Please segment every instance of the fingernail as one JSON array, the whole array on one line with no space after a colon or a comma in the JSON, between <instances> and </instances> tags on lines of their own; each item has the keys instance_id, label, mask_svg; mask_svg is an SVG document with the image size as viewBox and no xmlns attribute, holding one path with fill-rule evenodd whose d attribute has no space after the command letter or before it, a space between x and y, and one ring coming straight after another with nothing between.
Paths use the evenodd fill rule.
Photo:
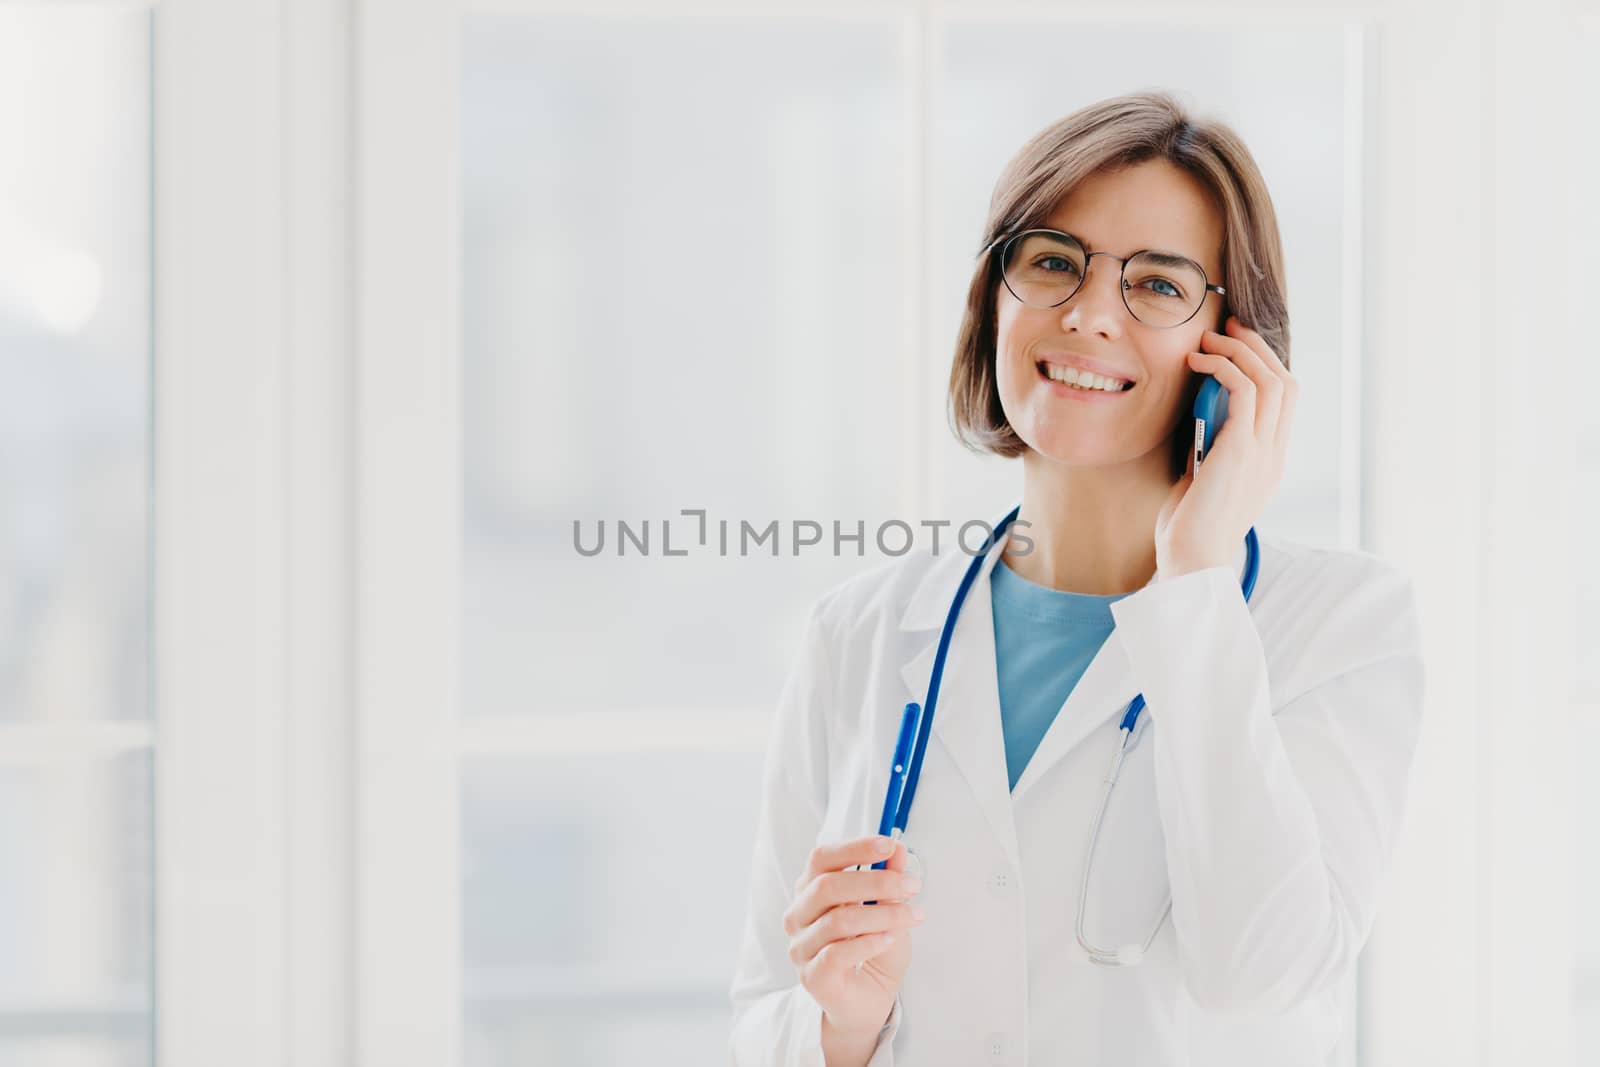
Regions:
<instances>
[{"instance_id":1,"label":"fingernail","mask_svg":"<svg viewBox=\"0 0 1600 1067\"><path fill-rule=\"evenodd\" d=\"M922 920L925 916L925 912L923 908L919 907L913 907L911 910L911 915L914 920Z\"/></svg>"},{"instance_id":2,"label":"fingernail","mask_svg":"<svg viewBox=\"0 0 1600 1067\"><path fill-rule=\"evenodd\" d=\"M907 877L902 883L903 890L909 895L914 895L919 892L922 884L920 879L915 877Z\"/></svg>"},{"instance_id":3,"label":"fingernail","mask_svg":"<svg viewBox=\"0 0 1600 1067\"><path fill-rule=\"evenodd\" d=\"M886 853L892 850L892 842L887 838L881 836L876 839L875 846L875 851L880 854Z\"/></svg>"}]
</instances>

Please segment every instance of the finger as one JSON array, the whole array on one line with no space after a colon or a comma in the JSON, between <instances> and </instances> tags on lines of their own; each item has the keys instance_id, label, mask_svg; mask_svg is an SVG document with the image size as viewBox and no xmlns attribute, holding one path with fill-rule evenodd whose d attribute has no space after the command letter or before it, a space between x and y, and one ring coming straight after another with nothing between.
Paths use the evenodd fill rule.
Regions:
<instances>
[{"instance_id":1,"label":"finger","mask_svg":"<svg viewBox=\"0 0 1600 1067\"><path fill-rule=\"evenodd\" d=\"M1258 428L1263 438L1275 443L1287 437L1284 406L1293 404L1293 397L1298 388L1298 383L1274 348L1256 331L1247 326L1234 314L1228 318L1224 325L1229 335L1240 339L1260 361L1262 366L1277 379L1282 388L1275 396L1264 396L1260 402L1262 423ZM1272 416L1270 426L1265 421L1268 416Z\"/></svg>"},{"instance_id":2,"label":"finger","mask_svg":"<svg viewBox=\"0 0 1600 1067\"><path fill-rule=\"evenodd\" d=\"M1275 443L1285 448L1292 424L1299 393L1299 381L1291 376L1286 381L1276 430Z\"/></svg>"},{"instance_id":3,"label":"finger","mask_svg":"<svg viewBox=\"0 0 1600 1067\"><path fill-rule=\"evenodd\" d=\"M1190 366L1198 372L1213 375L1228 392L1228 414L1220 433L1228 433L1228 427L1234 425L1236 418L1254 434L1256 425L1256 388L1254 383L1234 362L1223 355L1209 352L1190 352L1189 357Z\"/></svg>"},{"instance_id":4,"label":"finger","mask_svg":"<svg viewBox=\"0 0 1600 1067\"><path fill-rule=\"evenodd\" d=\"M1249 345L1262 359L1265 366L1282 379L1293 377L1279 355L1258 332L1246 326L1235 315L1228 317L1224 325L1228 335L1237 337Z\"/></svg>"},{"instance_id":5,"label":"finger","mask_svg":"<svg viewBox=\"0 0 1600 1067\"><path fill-rule=\"evenodd\" d=\"M795 891L797 895L821 874L859 865L870 865L886 858L890 853L890 840L882 835L870 835L835 844L819 845L813 848L806 867L796 884Z\"/></svg>"},{"instance_id":6,"label":"finger","mask_svg":"<svg viewBox=\"0 0 1600 1067\"><path fill-rule=\"evenodd\" d=\"M1186 465L1185 473L1175 482L1158 513L1157 522L1158 531L1165 529L1170 520L1172 515L1192 484L1194 476L1192 463Z\"/></svg>"},{"instance_id":7,"label":"finger","mask_svg":"<svg viewBox=\"0 0 1600 1067\"><path fill-rule=\"evenodd\" d=\"M1275 453L1281 462L1285 460L1298 397L1298 382L1292 377L1285 381L1271 441Z\"/></svg>"},{"instance_id":8,"label":"finger","mask_svg":"<svg viewBox=\"0 0 1600 1067\"><path fill-rule=\"evenodd\" d=\"M818 974L846 972L888 950L897 938L893 932L880 932L828 944L814 956L806 968L808 982L814 982Z\"/></svg>"},{"instance_id":9,"label":"finger","mask_svg":"<svg viewBox=\"0 0 1600 1067\"><path fill-rule=\"evenodd\" d=\"M1230 333L1245 341L1261 358L1265 366L1275 374L1283 384L1283 388L1273 440L1282 450L1286 445L1299 393L1299 383L1277 351L1256 331L1246 326L1235 316L1231 316L1226 325Z\"/></svg>"},{"instance_id":10,"label":"finger","mask_svg":"<svg viewBox=\"0 0 1600 1067\"><path fill-rule=\"evenodd\" d=\"M895 839L893 842L894 850L885 862L884 870L894 871L904 875L908 867L908 850L902 841ZM865 903L877 903L870 900Z\"/></svg>"},{"instance_id":11,"label":"finger","mask_svg":"<svg viewBox=\"0 0 1600 1067\"><path fill-rule=\"evenodd\" d=\"M1232 360L1255 384L1257 396L1254 418L1249 421L1259 438L1270 442L1276 435L1276 426L1283 388L1282 379L1269 368L1261 353L1241 338L1208 331L1201 341L1209 342L1216 351ZM1226 325L1233 328L1237 320L1231 317Z\"/></svg>"},{"instance_id":12,"label":"finger","mask_svg":"<svg viewBox=\"0 0 1600 1067\"><path fill-rule=\"evenodd\" d=\"M790 960L798 967L803 966L829 943L878 932L911 929L923 921L920 911L914 904L880 904L872 906L857 904L834 907L790 940Z\"/></svg>"},{"instance_id":13,"label":"finger","mask_svg":"<svg viewBox=\"0 0 1600 1067\"><path fill-rule=\"evenodd\" d=\"M785 931L792 936L811 924L826 911L841 904L859 904L867 900L884 901L900 901L912 895L907 886L904 872L869 870L829 872L819 876L794 901L785 914Z\"/></svg>"}]
</instances>

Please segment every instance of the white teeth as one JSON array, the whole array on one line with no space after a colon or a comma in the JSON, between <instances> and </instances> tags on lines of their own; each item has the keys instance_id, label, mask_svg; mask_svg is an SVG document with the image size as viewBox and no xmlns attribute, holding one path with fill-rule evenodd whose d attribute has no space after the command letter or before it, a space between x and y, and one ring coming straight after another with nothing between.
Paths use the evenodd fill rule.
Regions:
<instances>
[{"instance_id":1,"label":"white teeth","mask_svg":"<svg viewBox=\"0 0 1600 1067\"><path fill-rule=\"evenodd\" d=\"M1079 388L1111 392L1122 392L1125 384L1119 380L1109 378L1074 368L1050 364L1045 364L1047 374L1052 380L1062 382Z\"/></svg>"}]
</instances>

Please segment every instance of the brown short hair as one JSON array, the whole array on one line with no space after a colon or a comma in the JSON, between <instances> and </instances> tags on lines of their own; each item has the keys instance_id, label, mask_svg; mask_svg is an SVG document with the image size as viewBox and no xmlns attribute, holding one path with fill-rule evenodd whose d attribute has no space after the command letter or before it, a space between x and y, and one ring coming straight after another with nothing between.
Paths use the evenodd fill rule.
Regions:
<instances>
[{"instance_id":1,"label":"brown short hair","mask_svg":"<svg viewBox=\"0 0 1600 1067\"><path fill-rule=\"evenodd\" d=\"M1111 98L1078 110L1051 124L1028 142L1007 165L996 183L957 341L949 388L951 427L971 451L1013 457L1028 449L1006 420L998 392L996 374L996 291L999 283L998 258L991 245L1003 235L1042 225L1064 196L1089 175L1153 160L1166 160L1192 175L1210 192L1224 217L1223 263L1224 310L1261 335L1285 363L1289 364L1289 337L1283 257L1274 208L1259 169L1237 133L1218 120L1194 117L1169 92L1144 91ZM1181 477L1191 443L1182 433L1174 435L1173 478ZM1191 390L1198 390L1201 379L1196 373Z\"/></svg>"}]
</instances>

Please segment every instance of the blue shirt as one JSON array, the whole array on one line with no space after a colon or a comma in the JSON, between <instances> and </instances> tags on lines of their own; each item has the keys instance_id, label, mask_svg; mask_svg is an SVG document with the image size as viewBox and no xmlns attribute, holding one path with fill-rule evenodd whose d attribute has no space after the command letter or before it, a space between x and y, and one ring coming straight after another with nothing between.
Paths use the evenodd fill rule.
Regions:
<instances>
[{"instance_id":1,"label":"blue shirt","mask_svg":"<svg viewBox=\"0 0 1600 1067\"><path fill-rule=\"evenodd\" d=\"M1034 751L1091 660L1115 628L1109 605L1130 594L1092 595L1058 590L1029 581L1014 572L1001 556L990 571L999 698L1010 787L1014 789Z\"/></svg>"}]
</instances>

